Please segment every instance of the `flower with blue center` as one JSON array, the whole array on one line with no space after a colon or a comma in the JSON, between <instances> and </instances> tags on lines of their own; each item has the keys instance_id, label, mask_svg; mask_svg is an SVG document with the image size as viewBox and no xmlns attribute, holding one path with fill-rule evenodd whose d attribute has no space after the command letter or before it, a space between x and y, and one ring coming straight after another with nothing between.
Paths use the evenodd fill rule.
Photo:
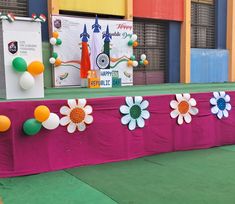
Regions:
<instances>
[{"instance_id":1,"label":"flower with blue center","mask_svg":"<svg viewBox=\"0 0 235 204\"><path fill-rule=\"evenodd\" d=\"M217 115L218 118L221 119L224 117L226 117L226 119L229 115L228 111L230 111L232 107L231 108L230 100L230 96L223 91L219 92L213 92L213 95L214 97L210 99L210 104L214 106L211 108L211 112L216 115Z\"/></svg>"},{"instance_id":2,"label":"flower with blue center","mask_svg":"<svg viewBox=\"0 0 235 204\"><path fill-rule=\"evenodd\" d=\"M129 130L133 130L136 129L137 126L141 128L143 128L145 125L145 120L150 118L150 114L148 110L146 110L149 105L149 103L147 100L143 100L143 97L139 96L135 96L137 97L127 97L125 98L126 102L126 105L122 105L120 108L120 112L124 115L121 120L121 123L124 125L128 125Z\"/></svg>"}]
</instances>

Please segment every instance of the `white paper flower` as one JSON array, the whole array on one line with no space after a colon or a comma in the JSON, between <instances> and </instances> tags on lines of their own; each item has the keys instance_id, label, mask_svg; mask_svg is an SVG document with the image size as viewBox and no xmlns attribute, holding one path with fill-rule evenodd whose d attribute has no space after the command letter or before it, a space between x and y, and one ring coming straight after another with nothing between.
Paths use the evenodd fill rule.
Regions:
<instances>
[{"instance_id":1,"label":"white paper flower","mask_svg":"<svg viewBox=\"0 0 235 204\"><path fill-rule=\"evenodd\" d=\"M182 125L183 123L183 119L186 123L190 123L192 119L192 116L190 115L195 115L199 112L198 108L194 107L195 105L196 107L196 100L193 98L191 98L190 94L186 93L184 94L176 94L176 100L172 100L170 103L171 108L174 109L170 114L172 118L177 118L178 116L178 120L177 121L179 125Z\"/></svg>"},{"instance_id":2,"label":"white paper flower","mask_svg":"<svg viewBox=\"0 0 235 204\"><path fill-rule=\"evenodd\" d=\"M127 105L122 105L120 108L120 112L124 115L121 120L121 123L124 125L128 125L129 130L134 130L137 126L141 128L143 128L145 125L145 119L147 119L151 116L150 115L149 111L145 110L149 105L149 103L147 100L143 100L143 97L139 96L135 96L137 97L127 97L125 98L126 102Z\"/></svg>"},{"instance_id":3,"label":"white paper flower","mask_svg":"<svg viewBox=\"0 0 235 204\"><path fill-rule=\"evenodd\" d=\"M60 109L60 113L65 116L61 118L60 123L63 126L69 125L67 127L67 131L70 133L74 133L76 129L79 131L84 131L86 128L86 124L91 124L93 121L93 116L89 115L92 113L92 108L90 105L86 105L87 102L86 99L69 99L68 102L68 106L62 106Z\"/></svg>"},{"instance_id":4,"label":"white paper flower","mask_svg":"<svg viewBox=\"0 0 235 204\"><path fill-rule=\"evenodd\" d=\"M210 103L214 106L211 108L211 112L214 114L216 114L219 119L222 119L224 117L228 117L229 115L228 111L230 111L232 107L231 108L230 100L230 96L224 92L222 91L220 92L213 92L214 97L210 99Z\"/></svg>"}]
</instances>

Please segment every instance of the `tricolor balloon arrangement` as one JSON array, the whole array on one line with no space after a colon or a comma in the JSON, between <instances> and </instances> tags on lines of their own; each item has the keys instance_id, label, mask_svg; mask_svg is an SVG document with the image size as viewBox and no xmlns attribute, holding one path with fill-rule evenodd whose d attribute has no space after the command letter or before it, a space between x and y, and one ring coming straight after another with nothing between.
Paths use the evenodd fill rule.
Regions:
<instances>
[{"instance_id":1,"label":"tricolor balloon arrangement","mask_svg":"<svg viewBox=\"0 0 235 204\"><path fill-rule=\"evenodd\" d=\"M127 63L128 67L137 67L139 65L138 61L137 61L135 56L133 54L128 61Z\"/></svg>"},{"instance_id":2,"label":"tricolor balloon arrangement","mask_svg":"<svg viewBox=\"0 0 235 204\"><path fill-rule=\"evenodd\" d=\"M147 61L147 56L144 54L142 54L141 57L141 59L139 63L141 65L145 65L146 67L149 63L148 59Z\"/></svg>"},{"instance_id":3,"label":"tricolor balloon arrangement","mask_svg":"<svg viewBox=\"0 0 235 204\"><path fill-rule=\"evenodd\" d=\"M41 128L43 127L48 130L52 130L56 129L59 125L60 123L60 119L57 114L53 113L51 113L48 107L43 105L41 105L37 107L36 108L34 111L34 118L29 119L24 122L23 126L23 130L26 135L31 136L35 135L40 132Z\"/></svg>"},{"instance_id":4,"label":"tricolor balloon arrangement","mask_svg":"<svg viewBox=\"0 0 235 204\"><path fill-rule=\"evenodd\" d=\"M28 90L34 87L35 83L35 77L36 77L44 72L44 66L42 62L38 61L34 61L27 65L27 63L24 59L20 57L16 57L12 62L12 66L15 71L22 74L20 78L19 83L20 87L24 90Z\"/></svg>"},{"instance_id":5,"label":"tricolor balloon arrangement","mask_svg":"<svg viewBox=\"0 0 235 204\"><path fill-rule=\"evenodd\" d=\"M138 44L139 44L137 40L138 38L139 37L135 34L133 34L130 38L130 40L128 42L128 46L133 46L134 48L138 46Z\"/></svg>"},{"instance_id":6,"label":"tricolor balloon arrangement","mask_svg":"<svg viewBox=\"0 0 235 204\"><path fill-rule=\"evenodd\" d=\"M60 46L62 43L62 41L59 37L59 33L57 32L53 32L52 37L51 39L50 37L50 44L54 46ZM57 53L53 52L52 55L52 56L49 60L50 64L54 65L55 67L60 66L62 62L60 58L59 58Z\"/></svg>"}]
</instances>

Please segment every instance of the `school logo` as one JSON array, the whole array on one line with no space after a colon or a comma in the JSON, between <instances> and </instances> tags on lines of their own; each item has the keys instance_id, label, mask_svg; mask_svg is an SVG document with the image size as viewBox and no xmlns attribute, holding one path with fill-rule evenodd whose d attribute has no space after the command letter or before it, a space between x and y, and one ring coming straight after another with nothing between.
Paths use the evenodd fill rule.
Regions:
<instances>
[{"instance_id":1,"label":"school logo","mask_svg":"<svg viewBox=\"0 0 235 204\"><path fill-rule=\"evenodd\" d=\"M62 25L61 20L60 19L56 19L54 22L54 27L58 29L60 29Z\"/></svg>"},{"instance_id":2,"label":"school logo","mask_svg":"<svg viewBox=\"0 0 235 204\"><path fill-rule=\"evenodd\" d=\"M18 51L18 42L17 41L13 41L9 43L8 46L8 51L12 54L16 54Z\"/></svg>"}]
</instances>

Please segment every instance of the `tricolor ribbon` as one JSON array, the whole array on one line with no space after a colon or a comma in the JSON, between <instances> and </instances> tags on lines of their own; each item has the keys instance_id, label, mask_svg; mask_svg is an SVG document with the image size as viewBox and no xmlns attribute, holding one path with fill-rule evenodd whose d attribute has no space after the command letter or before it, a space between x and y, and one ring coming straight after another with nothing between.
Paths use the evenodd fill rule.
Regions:
<instances>
[{"instance_id":1,"label":"tricolor ribbon","mask_svg":"<svg viewBox=\"0 0 235 204\"><path fill-rule=\"evenodd\" d=\"M15 17L13 13L9 13L6 15L5 15L0 12L0 20L8 20L10 22L14 22L15 21Z\"/></svg>"},{"instance_id":2,"label":"tricolor ribbon","mask_svg":"<svg viewBox=\"0 0 235 204\"><path fill-rule=\"evenodd\" d=\"M46 16L42 14L40 14L40 16L35 15L37 14L32 14L32 20L35 21L46 22Z\"/></svg>"}]
</instances>

